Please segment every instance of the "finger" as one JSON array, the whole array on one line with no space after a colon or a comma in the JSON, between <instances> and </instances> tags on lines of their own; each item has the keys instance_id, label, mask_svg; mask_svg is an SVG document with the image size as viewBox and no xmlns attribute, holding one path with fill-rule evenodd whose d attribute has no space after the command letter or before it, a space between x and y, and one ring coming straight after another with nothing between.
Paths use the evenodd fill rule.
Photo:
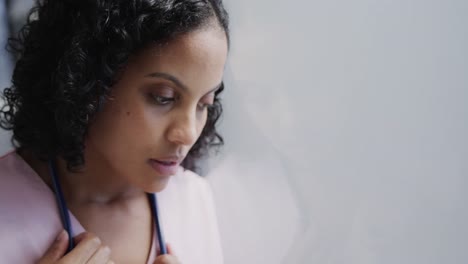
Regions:
<instances>
[{"instance_id":1,"label":"finger","mask_svg":"<svg viewBox=\"0 0 468 264\"><path fill-rule=\"evenodd\" d=\"M92 233L88 232L83 232L79 234L73 238L73 239L75 243L75 245L78 244L86 238L90 236L88 235L92 235Z\"/></svg>"},{"instance_id":2,"label":"finger","mask_svg":"<svg viewBox=\"0 0 468 264\"><path fill-rule=\"evenodd\" d=\"M107 264L110 260L110 255L111 251L109 247L101 245L101 246L90 259L89 258L88 264Z\"/></svg>"},{"instance_id":3,"label":"finger","mask_svg":"<svg viewBox=\"0 0 468 264\"><path fill-rule=\"evenodd\" d=\"M174 255L176 255L171 244L170 243L166 243L166 247L168 254L176 256Z\"/></svg>"},{"instance_id":4,"label":"finger","mask_svg":"<svg viewBox=\"0 0 468 264\"><path fill-rule=\"evenodd\" d=\"M174 251L171 244L167 243L166 242L166 247L167 253L165 254L176 255L174 252ZM159 247L158 247L157 251L157 255L160 255L161 253L161 251Z\"/></svg>"},{"instance_id":5,"label":"finger","mask_svg":"<svg viewBox=\"0 0 468 264\"><path fill-rule=\"evenodd\" d=\"M62 230L59 234L56 239L49 248L46 252L42 258L41 257L37 263L38 264L40 264L53 263L57 261L65 254L68 247L68 233L64 230Z\"/></svg>"},{"instance_id":6,"label":"finger","mask_svg":"<svg viewBox=\"0 0 468 264\"><path fill-rule=\"evenodd\" d=\"M86 232L76 236L75 240L77 243L76 247L63 258L65 263L72 263L77 264L86 263L99 249L101 245L101 241L98 237L91 233Z\"/></svg>"},{"instance_id":7,"label":"finger","mask_svg":"<svg viewBox=\"0 0 468 264\"><path fill-rule=\"evenodd\" d=\"M161 255L157 257L154 263L155 264L180 264L179 260L175 256L167 254L163 255Z\"/></svg>"}]
</instances>

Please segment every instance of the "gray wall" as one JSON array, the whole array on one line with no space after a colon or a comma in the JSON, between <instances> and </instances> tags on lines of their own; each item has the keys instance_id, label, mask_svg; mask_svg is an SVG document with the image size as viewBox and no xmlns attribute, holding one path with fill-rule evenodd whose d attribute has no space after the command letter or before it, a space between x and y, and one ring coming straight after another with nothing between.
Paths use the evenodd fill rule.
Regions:
<instances>
[{"instance_id":1,"label":"gray wall","mask_svg":"<svg viewBox=\"0 0 468 264\"><path fill-rule=\"evenodd\" d=\"M214 187L224 241L227 263L330 263L363 264L468 263L468 139L468 27L468 1L441 0L437 1L408 0L310 1L235 0L228 2L233 24L233 42L227 76L226 113L223 124L227 143L224 156L214 163L209 177Z\"/></svg>"},{"instance_id":2,"label":"gray wall","mask_svg":"<svg viewBox=\"0 0 468 264\"><path fill-rule=\"evenodd\" d=\"M5 48L7 40L8 33L7 20L7 13L5 5L5 1L0 0L0 92L6 87L10 85L10 81L12 68L12 63L10 55L6 52ZM8 133L0 128L0 155L10 149L11 145L9 139L9 133ZM3 104L3 101L0 97L0 108Z\"/></svg>"}]
</instances>

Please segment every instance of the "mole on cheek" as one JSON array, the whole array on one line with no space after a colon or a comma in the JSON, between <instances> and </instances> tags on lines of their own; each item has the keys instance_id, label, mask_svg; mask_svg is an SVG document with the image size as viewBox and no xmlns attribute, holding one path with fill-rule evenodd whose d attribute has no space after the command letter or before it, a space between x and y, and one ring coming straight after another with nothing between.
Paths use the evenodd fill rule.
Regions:
<instances>
[{"instance_id":1,"label":"mole on cheek","mask_svg":"<svg viewBox=\"0 0 468 264\"><path fill-rule=\"evenodd\" d=\"M126 113L128 117L130 114L130 112L128 111Z\"/></svg>"}]
</instances>

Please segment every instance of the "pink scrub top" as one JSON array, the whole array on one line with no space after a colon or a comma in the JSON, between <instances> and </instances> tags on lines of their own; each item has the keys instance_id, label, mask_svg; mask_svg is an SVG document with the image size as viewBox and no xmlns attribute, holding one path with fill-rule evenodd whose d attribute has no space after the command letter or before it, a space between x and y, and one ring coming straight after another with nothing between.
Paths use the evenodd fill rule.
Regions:
<instances>
[{"instance_id":1,"label":"pink scrub top","mask_svg":"<svg viewBox=\"0 0 468 264\"><path fill-rule=\"evenodd\" d=\"M11 264L33 264L42 256L63 228L55 198L52 191L37 174L16 152L12 151L0 158L0 262ZM158 203L160 219L166 242L170 243L180 261L189 264L223 264L223 259L214 202L210 186L205 179L190 171L180 168L177 174L171 178L166 188L158 194ZM70 211L74 237L85 230ZM147 264L153 263L156 256L157 242L153 234L153 243Z\"/></svg>"}]
</instances>

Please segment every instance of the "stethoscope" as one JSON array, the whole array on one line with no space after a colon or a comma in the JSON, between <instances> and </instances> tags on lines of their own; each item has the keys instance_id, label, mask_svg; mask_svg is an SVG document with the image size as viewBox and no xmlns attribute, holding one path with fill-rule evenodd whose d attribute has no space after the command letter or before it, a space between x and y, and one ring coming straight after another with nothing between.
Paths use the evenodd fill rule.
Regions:
<instances>
[{"instance_id":1,"label":"stethoscope","mask_svg":"<svg viewBox=\"0 0 468 264\"><path fill-rule=\"evenodd\" d=\"M70 219L69 211L66 204L61 187L60 183L58 179L56 166L54 161L51 158L49 161L49 168L51 175L56 198L60 213L60 214L64 229L68 232L69 242L67 253L71 251L74 247L72 227ZM167 254L167 250L164 241L162 230L159 219L158 210L157 199L155 193L146 193L150 203L152 214L155 224L156 229L155 229L160 249L159 253L162 255Z\"/></svg>"}]
</instances>

